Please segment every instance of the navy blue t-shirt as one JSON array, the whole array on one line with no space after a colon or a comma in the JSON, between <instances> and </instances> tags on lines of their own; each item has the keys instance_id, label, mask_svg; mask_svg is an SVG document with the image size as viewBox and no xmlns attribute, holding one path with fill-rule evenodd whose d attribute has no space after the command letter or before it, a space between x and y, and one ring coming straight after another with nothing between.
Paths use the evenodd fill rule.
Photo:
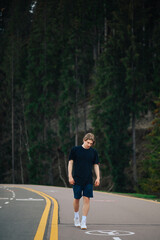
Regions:
<instances>
[{"instance_id":1,"label":"navy blue t-shirt","mask_svg":"<svg viewBox=\"0 0 160 240\"><path fill-rule=\"evenodd\" d=\"M94 164L99 164L99 161L97 151L91 147L88 149L86 149L81 146L76 146L72 148L69 156L69 160L73 160L74 161L73 168L73 176L75 183L75 184L80 185L92 184L93 183L92 176L92 168Z\"/></svg>"}]
</instances>

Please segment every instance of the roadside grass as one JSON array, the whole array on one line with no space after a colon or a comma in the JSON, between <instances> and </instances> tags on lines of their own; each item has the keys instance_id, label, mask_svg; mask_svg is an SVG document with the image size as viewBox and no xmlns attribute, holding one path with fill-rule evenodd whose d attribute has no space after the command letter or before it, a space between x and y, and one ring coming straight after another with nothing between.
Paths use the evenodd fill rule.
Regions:
<instances>
[{"instance_id":1,"label":"roadside grass","mask_svg":"<svg viewBox=\"0 0 160 240\"><path fill-rule=\"evenodd\" d=\"M160 202L160 198L159 198L155 195L150 195L138 193L128 193L114 192L107 192L109 193L117 194L126 196L140 198L154 201L159 202ZM107 191L100 191L102 192L106 192Z\"/></svg>"},{"instance_id":2,"label":"roadside grass","mask_svg":"<svg viewBox=\"0 0 160 240\"><path fill-rule=\"evenodd\" d=\"M120 194L133 197L141 198L151 200L160 202L160 199L155 195L150 195L138 193L118 193L116 194Z\"/></svg>"}]
</instances>

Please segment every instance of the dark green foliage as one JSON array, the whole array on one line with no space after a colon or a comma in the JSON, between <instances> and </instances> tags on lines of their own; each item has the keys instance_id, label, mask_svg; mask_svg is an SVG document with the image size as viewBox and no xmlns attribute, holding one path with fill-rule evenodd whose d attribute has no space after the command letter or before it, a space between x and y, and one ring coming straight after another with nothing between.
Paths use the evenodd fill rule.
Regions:
<instances>
[{"instance_id":1,"label":"dark green foliage","mask_svg":"<svg viewBox=\"0 0 160 240\"><path fill-rule=\"evenodd\" d=\"M149 150L145 158L142 163L141 170L141 175L140 186L139 191L146 193L154 194L158 196L160 196L160 148L160 97L156 102L156 108L154 112L155 114L155 118L152 122L153 126L149 135L147 136L148 142L147 146Z\"/></svg>"},{"instance_id":2,"label":"dark green foliage","mask_svg":"<svg viewBox=\"0 0 160 240\"><path fill-rule=\"evenodd\" d=\"M101 154L102 162L108 164L110 169L114 184L114 189L124 191L126 186L124 171L130 160L131 145L130 147L129 142L128 128L130 124L130 120L132 117L133 147L133 155L136 152L134 139L135 129L135 119L139 118L140 114L148 110L152 102L150 96L157 94L153 86L155 82L153 72L152 57L153 45L149 44L153 36L153 29L146 29L152 17L148 17L148 12L150 12L150 8L145 9L147 3L135 1L121 1L117 4L118 8L113 11L112 21L110 25L113 32L108 39L106 44L104 47L104 51L99 60L94 78L95 80L95 86L92 93L93 99L93 108L92 112L93 124L95 132L98 137L98 141L97 146ZM134 181L137 181L135 172ZM155 21L155 28L157 28ZM135 164L134 169L137 168ZM140 13L140 8L142 9Z\"/></svg>"},{"instance_id":3,"label":"dark green foliage","mask_svg":"<svg viewBox=\"0 0 160 240\"><path fill-rule=\"evenodd\" d=\"M95 77L96 81L93 93L93 108L92 112L93 120L93 124L97 138L97 148L99 149L102 161L105 164L109 164L109 169L110 169L114 184L114 189L117 190L119 189L124 190L125 185L125 181L124 168L128 165L129 153L129 149L127 145L129 138L127 130L129 123L129 114L128 97L126 89L125 80L125 70L117 54L119 54L119 47L115 38L111 38L108 42L106 49L102 55L98 65Z\"/></svg>"},{"instance_id":4,"label":"dark green foliage","mask_svg":"<svg viewBox=\"0 0 160 240\"><path fill-rule=\"evenodd\" d=\"M0 138L1 142L0 151L0 182L13 182L13 171L15 176L15 183L25 183L67 185L67 158L71 147L76 144L80 144L79 137L89 130L94 130L97 141L96 147L99 153L101 162L103 166L103 177L110 176L112 189L119 191L126 191L129 184L126 174L127 166L132 173L131 140L128 131L132 119L132 132L135 133L134 124L141 114L146 112L154 106L153 101L155 97L159 95L160 88L159 79L160 74L159 43L160 34L159 15L159 3L155 1L121 0L117 1L101 0L68 0L55 1L45 0L32 1L14 0L8 3L5 18L4 30L0 34L0 79L1 83L0 90L1 107L0 112ZM157 182L157 170L151 168L147 173L145 166L146 162L143 167L149 182L155 178ZM157 152L145 161L151 161L152 165L157 167ZM92 106L91 119L87 119L87 106ZM87 129L87 120L93 121L92 129ZM153 146L159 141L158 136L151 140ZM133 151L136 153L136 144ZM134 185L129 188L133 190Z\"/></svg>"}]
</instances>

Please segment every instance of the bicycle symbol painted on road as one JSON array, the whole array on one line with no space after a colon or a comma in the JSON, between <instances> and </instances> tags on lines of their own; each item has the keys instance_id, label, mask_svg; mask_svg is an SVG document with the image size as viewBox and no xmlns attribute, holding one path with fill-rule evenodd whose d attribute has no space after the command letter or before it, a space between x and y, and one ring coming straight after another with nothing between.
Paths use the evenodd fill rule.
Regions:
<instances>
[{"instance_id":1,"label":"bicycle symbol painted on road","mask_svg":"<svg viewBox=\"0 0 160 240\"><path fill-rule=\"evenodd\" d=\"M89 231L85 232L86 234L100 236L108 236L113 237L126 236L136 234L133 232L118 230L91 230L93 231ZM117 239L117 240L121 238L114 238L112 239Z\"/></svg>"}]
</instances>

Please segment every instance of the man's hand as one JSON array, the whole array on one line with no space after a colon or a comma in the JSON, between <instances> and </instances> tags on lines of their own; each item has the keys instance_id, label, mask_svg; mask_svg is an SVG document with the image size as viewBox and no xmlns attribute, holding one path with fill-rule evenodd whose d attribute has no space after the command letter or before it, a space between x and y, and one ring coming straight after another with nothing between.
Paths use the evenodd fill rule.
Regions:
<instances>
[{"instance_id":1,"label":"man's hand","mask_svg":"<svg viewBox=\"0 0 160 240\"><path fill-rule=\"evenodd\" d=\"M69 182L72 186L73 184L74 186L75 182L72 176L73 162L73 160L70 160L68 166L68 176Z\"/></svg>"},{"instance_id":2,"label":"man's hand","mask_svg":"<svg viewBox=\"0 0 160 240\"><path fill-rule=\"evenodd\" d=\"M96 176L95 185L97 188L100 184L100 174L99 165L98 164L94 164L94 168Z\"/></svg>"},{"instance_id":3,"label":"man's hand","mask_svg":"<svg viewBox=\"0 0 160 240\"><path fill-rule=\"evenodd\" d=\"M69 182L72 186L73 185L75 184L75 182L72 176L70 177L69 178Z\"/></svg>"},{"instance_id":4,"label":"man's hand","mask_svg":"<svg viewBox=\"0 0 160 240\"><path fill-rule=\"evenodd\" d=\"M100 181L98 177L95 181L95 187L98 187L100 185Z\"/></svg>"}]
</instances>

